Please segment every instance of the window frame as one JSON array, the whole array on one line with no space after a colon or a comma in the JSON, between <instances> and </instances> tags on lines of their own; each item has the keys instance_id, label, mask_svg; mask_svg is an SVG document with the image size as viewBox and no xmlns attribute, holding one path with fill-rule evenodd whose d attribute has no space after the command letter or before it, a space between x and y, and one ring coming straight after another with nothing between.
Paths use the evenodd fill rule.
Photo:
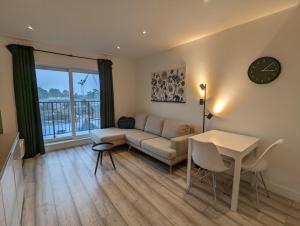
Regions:
<instances>
[{"instance_id":1,"label":"window frame","mask_svg":"<svg viewBox=\"0 0 300 226\"><path fill-rule=\"evenodd\" d=\"M99 71L97 71L79 68L70 68L55 66L51 66L40 64L39 64L35 66L35 70L38 69L45 70L58 71L67 72L68 74L69 88L70 98L71 118L72 128L72 132L71 130L72 135L58 138L44 139L44 144L50 143L64 141L81 139L89 137L89 132L86 134L76 135L76 123L75 106L74 89L73 78L73 74L74 72L81 73L94 74L98 74L99 76ZM99 110L99 117L101 121L101 114ZM99 92L102 92L100 91L100 87L99 86ZM99 77L99 81L100 83L100 79ZM99 101L100 103L100 98Z\"/></svg>"}]
</instances>

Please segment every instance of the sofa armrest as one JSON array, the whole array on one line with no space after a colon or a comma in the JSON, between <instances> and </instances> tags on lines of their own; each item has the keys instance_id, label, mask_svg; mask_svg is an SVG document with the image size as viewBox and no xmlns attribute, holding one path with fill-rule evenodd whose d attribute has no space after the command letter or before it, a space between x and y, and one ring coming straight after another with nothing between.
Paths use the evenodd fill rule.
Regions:
<instances>
[{"instance_id":1,"label":"sofa armrest","mask_svg":"<svg viewBox=\"0 0 300 226\"><path fill-rule=\"evenodd\" d=\"M176 137L171 139L171 148L175 149L176 151L177 156L183 155L188 153L188 138L196 134L189 134L184 136Z\"/></svg>"}]
</instances>

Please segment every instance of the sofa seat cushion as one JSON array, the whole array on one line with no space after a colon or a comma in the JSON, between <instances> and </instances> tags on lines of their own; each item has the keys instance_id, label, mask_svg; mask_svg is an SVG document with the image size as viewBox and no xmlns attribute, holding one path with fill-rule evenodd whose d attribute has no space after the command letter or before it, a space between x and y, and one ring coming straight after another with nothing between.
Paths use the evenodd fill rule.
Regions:
<instances>
[{"instance_id":1,"label":"sofa seat cushion","mask_svg":"<svg viewBox=\"0 0 300 226\"><path fill-rule=\"evenodd\" d=\"M120 141L125 141L120 143L126 143L126 139L125 134L137 133L141 130L133 129L129 129L111 128L106 128L104 129L100 129L91 131L90 134L90 138L96 143L105 142L109 142L114 143L115 141L119 141L118 143L118 145Z\"/></svg>"},{"instance_id":2,"label":"sofa seat cushion","mask_svg":"<svg viewBox=\"0 0 300 226\"><path fill-rule=\"evenodd\" d=\"M172 159L176 158L176 150L172 148L171 147L171 141L167 139L161 137L157 137L159 138L150 139L142 141L142 143L141 147L146 150L164 158L168 159Z\"/></svg>"},{"instance_id":3,"label":"sofa seat cushion","mask_svg":"<svg viewBox=\"0 0 300 226\"><path fill-rule=\"evenodd\" d=\"M141 146L141 142L144 140L150 139L158 137L157 135L142 131L135 133L130 133L126 134L126 138L128 142L136 145L140 147Z\"/></svg>"}]
</instances>

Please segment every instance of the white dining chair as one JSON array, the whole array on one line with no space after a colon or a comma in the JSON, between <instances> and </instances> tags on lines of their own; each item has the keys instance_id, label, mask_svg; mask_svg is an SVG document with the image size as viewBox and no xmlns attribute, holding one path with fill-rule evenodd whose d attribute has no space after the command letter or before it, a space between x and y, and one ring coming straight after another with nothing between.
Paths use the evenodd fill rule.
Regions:
<instances>
[{"instance_id":1,"label":"white dining chair","mask_svg":"<svg viewBox=\"0 0 300 226\"><path fill-rule=\"evenodd\" d=\"M230 169L232 164L224 162L223 158L222 157L218 151L216 146L212 143L200 142L195 142L192 147L192 159L194 163L195 164L200 167L197 174L202 171L205 174L199 179L201 180L210 175L212 176L212 184L214 197L214 201L215 205L217 200L216 187L217 186L216 175L218 173L224 172Z\"/></svg>"},{"instance_id":2,"label":"white dining chair","mask_svg":"<svg viewBox=\"0 0 300 226\"><path fill-rule=\"evenodd\" d=\"M264 187L265 191L266 191L267 197L270 197L269 192L266 186L263 176L263 172L267 169L268 165L268 161L267 157L271 150L275 150L273 149L280 144L281 144L285 141L283 139L279 139L273 143L268 147L258 156L249 155L242 163L242 175L243 175L250 172L254 174L256 197L256 203L258 208L259 202L259 197L258 190L259 182L261 182Z\"/></svg>"}]
</instances>

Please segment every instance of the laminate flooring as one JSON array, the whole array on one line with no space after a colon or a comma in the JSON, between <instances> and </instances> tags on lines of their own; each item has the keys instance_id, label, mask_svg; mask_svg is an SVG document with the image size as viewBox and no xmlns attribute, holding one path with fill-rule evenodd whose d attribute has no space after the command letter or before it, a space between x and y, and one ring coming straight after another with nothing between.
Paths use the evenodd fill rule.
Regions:
<instances>
[{"instance_id":1,"label":"laminate flooring","mask_svg":"<svg viewBox=\"0 0 300 226\"><path fill-rule=\"evenodd\" d=\"M112 154L117 170L113 169L109 156L103 156L103 165L98 168L97 175L93 175L98 153L92 151L90 145L76 147L53 152L49 152L44 155L30 159L24 160L25 194L22 218L22 225L27 226L92 226L109 225L113 226L124 225L159 225L163 226L174 225L186 226L191 225L222 225L226 226L245 225L266 225L270 226L289 225L300 225L300 204L272 192L270 198L265 197L264 190L260 190L259 212L256 208L256 194L248 183L241 181L238 212L230 211L230 195L218 190L218 202L214 205L210 186L199 181L193 171L192 186L189 193L186 193L186 162L175 166L172 175L168 175L168 166L138 151L134 150L128 152L125 146L116 149ZM225 175L218 175L218 188L232 181Z\"/></svg>"}]
</instances>

